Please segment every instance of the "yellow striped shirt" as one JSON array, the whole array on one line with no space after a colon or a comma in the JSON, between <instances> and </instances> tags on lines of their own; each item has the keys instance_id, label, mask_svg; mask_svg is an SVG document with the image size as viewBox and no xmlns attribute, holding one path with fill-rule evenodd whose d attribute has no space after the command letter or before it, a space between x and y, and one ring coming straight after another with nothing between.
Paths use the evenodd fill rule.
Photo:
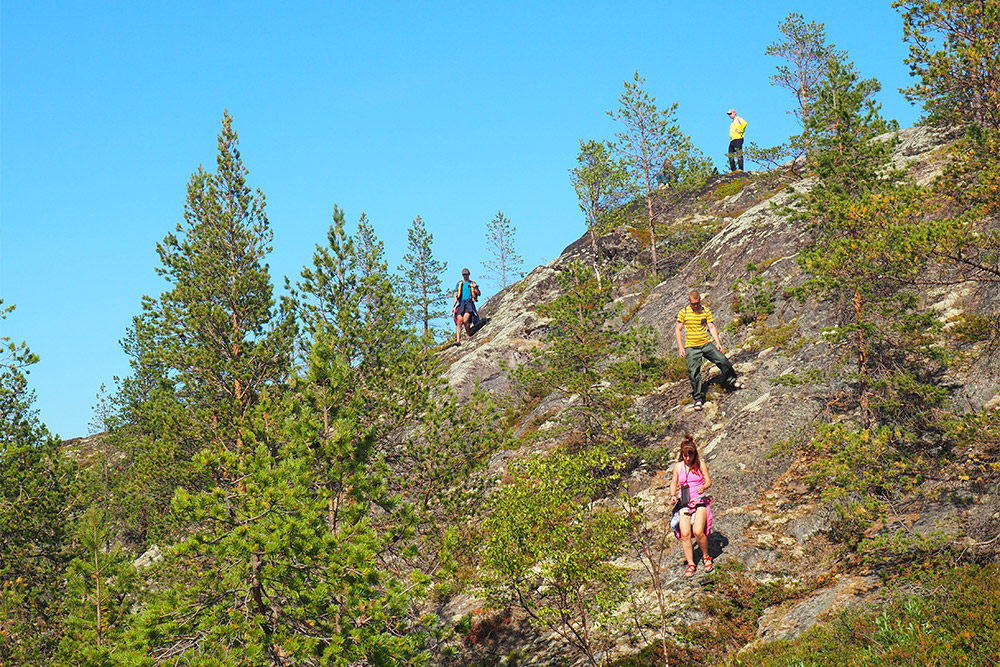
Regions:
<instances>
[{"instance_id":1,"label":"yellow striped shirt","mask_svg":"<svg viewBox=\"0 0 1000 667\"><path fill-rule=\"evenodd\" d=\"M685 347L699 347L711 341L707 326L710 323L715 323L710 310L707 306L703 305L700 313L695 313L691 306L687 305L678 313L677 322L683 324L685 329Z\"/></svg>"}]
</instances>

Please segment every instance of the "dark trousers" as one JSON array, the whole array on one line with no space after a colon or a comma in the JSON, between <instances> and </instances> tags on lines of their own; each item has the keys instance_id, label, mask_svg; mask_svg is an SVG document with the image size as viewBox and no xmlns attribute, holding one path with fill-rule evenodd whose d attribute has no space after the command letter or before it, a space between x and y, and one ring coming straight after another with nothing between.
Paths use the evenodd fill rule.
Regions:
<instances>
[{"instance_id":1,"label":"dark trousers","mask_svg":"<svg viewBox=\"0 0 1000 667\"><path fill-rule=\"evenodd\" d=\"M731 387L737 378L737 374L726 356L717 349L711 341L699 347L685 347L685 359L692 390L692 398L696 401L704 401L706 396L701 377L701 366L705 359L716 365L722 373L722 382L724 386Z\"/></svg>"},{"instance_id":2,"label":"dark trousers","mask_svg":"<svg viewBox=\"0 0 1000 667\"><path fill-rule=\"evenodd\" d=\"M738 159L738 169L743 172L744 164L742 150L743 138L733 139L729 145L729 163L731 171L737 171L737 157Z\"/></svg>"}]
</instances>

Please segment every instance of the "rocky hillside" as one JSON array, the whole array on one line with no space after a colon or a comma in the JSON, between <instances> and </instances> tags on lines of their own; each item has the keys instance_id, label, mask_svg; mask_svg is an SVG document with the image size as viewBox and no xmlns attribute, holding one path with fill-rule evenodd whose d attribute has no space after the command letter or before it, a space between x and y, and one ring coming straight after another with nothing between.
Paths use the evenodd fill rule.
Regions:
<instances>
[{"instance_id":1,"label":"rocky hillside","mask_svg":"<svg viewBox=\"0 0 1000 667\"><path fill-rule=\"evenodd\" d=\"M675 357L674 321L690 289L698 289L713 312L729 356L748 387L729 394L713 383L704 412L692 410L687 379L666 382L635 403L641 415L670 420L668 434L655 446L676 448L683 433L693 434L712 471L715 524L709 547L718 564L741 563L753 581L780 580L803 583L799 596L766 610L756 631L756 642L798 636L826 612L841 609L878 595L879 573L867 567L840 567L838 550L825 533L833 514L816 487L805 482L810 460L794 443L808 439L818 423L849 422L856 416L839 408L839 398L851 390L829 370L840 363L842 350L822 336L824 329L841 323L835 303L814 299L799 302L788 293L806 279L795 258L809 239L804 228L776 211L812 183L787 171L715 176L701 192L687 195L665 190L659 201L658 217L664 228L702 230L708 241L662 249L659 284L647 282L649 255L640 235L621 227L599 238L600 263L613 278L616 296L629 322L651 325L657 331L659 356ZM451 386L463 398L477 386L502 395L513 392L507 369L527 360L532 349L543 343L548 324L536 308L558 296L557 273L575 259L590 263L590 241L585 237L568 246L559 257L490 299L480 310L488 321L469 342L442 352ZM1000 497L995 486L985 491L948 483L894 519L900 527L917 534L944 530L970 545L991 542L1000 534ZM961 411L995 410L1000 404L1000 349L978 342L966 350L975 363L952 367L943 381L953 407ZM928 288L919 293L919 307L949 325L962 311L1000 312L1000 287L968 284ZM943 145L955 137L919 128L901 131L896 163L908 166L919 182L928 183L943 168ZM567 655L553 638L532 635L514 614L516 619L476 649L499 657L517 649L534 664L554 664ZM679 626L697 624L703 617L697 598L706 594L700 570L693 582L682 576L683 558L676 543L669 557L664 583L681 613L672 621ZM651 511L651 522L667 521L669 472L648 462L632 472L631 486ZM553 395L544 398L524 422L559 412L570 398ZM455 617L482 606L472 597L453 599L447 611ZM753 292L764 292L774 305L765 312L747 312ZM630 563L639 594L653 600L638 563ZM495 453L490 470L498 474L517 452ZM717 379L717 370L707 365L709 381ZM623 654L639 647L622 644Z\"/></svg>"}]
</instances>

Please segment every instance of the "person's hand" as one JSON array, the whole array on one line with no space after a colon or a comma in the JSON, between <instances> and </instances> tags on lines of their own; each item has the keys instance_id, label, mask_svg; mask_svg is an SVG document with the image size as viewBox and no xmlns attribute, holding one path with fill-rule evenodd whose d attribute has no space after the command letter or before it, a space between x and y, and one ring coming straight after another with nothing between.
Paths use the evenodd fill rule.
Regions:
<instances>
[{"instance_id":1,"label":"person's hand","mask_svg":"<svg viewBox=\"0 0 1000 667\"><path fill-rule=\"evenodd\" d=\"M685 357L685 354L683 350L678 350L678 356L682 358Z\"/></svg>"},{"instance_id":2,"label":"person's hand","mask_svg":"<svg viewBox=\"0 0 1000 667\"><path fill-rule=\"evenodd\" d=\"M699 485L696 489L698 495L702 495L704 492L704 487L703 485Z\"/></svg>"},{"instance_id":3,"label":"person's hand","mask_svg":"<svg viewBox=\"0 0 1000 667\"><path fill-rule=\"evenodd\" d=\"M720 353L725 354L725 350L721 343L720 343L717 348Z\"/></svg>"}]
</instances>

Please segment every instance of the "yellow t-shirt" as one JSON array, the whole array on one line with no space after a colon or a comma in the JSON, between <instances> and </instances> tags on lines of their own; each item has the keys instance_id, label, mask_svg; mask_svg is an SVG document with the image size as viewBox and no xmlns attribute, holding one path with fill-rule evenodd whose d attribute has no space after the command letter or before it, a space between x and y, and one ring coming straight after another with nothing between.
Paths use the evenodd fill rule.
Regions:
<instances>
[{"instance_id":1,"label":"yellow t-shirt","mask_svg":"<svg viewBox=\"0 0 1000 667\"><path fill-rule=\"evenodd\" d=\"M747 122L742 118L738 116L735 116L730 127L730 138L734 140L744 138L745 133L747 126Z\"/></svg>"},{"instance_id":2,"label":"yellow t-shirt","mask_svg":"<svg viewBox=\"0 0 1000 667\"><path fill-rule=\"evenodd\" d=\"M678 313L677 322L683 324L685 329L685 347L699 347L707 343L711 340L707 325L715 322L708 306L702 305L702 313L695 313L689 304Z\"/></svg>"}]
</instances>

